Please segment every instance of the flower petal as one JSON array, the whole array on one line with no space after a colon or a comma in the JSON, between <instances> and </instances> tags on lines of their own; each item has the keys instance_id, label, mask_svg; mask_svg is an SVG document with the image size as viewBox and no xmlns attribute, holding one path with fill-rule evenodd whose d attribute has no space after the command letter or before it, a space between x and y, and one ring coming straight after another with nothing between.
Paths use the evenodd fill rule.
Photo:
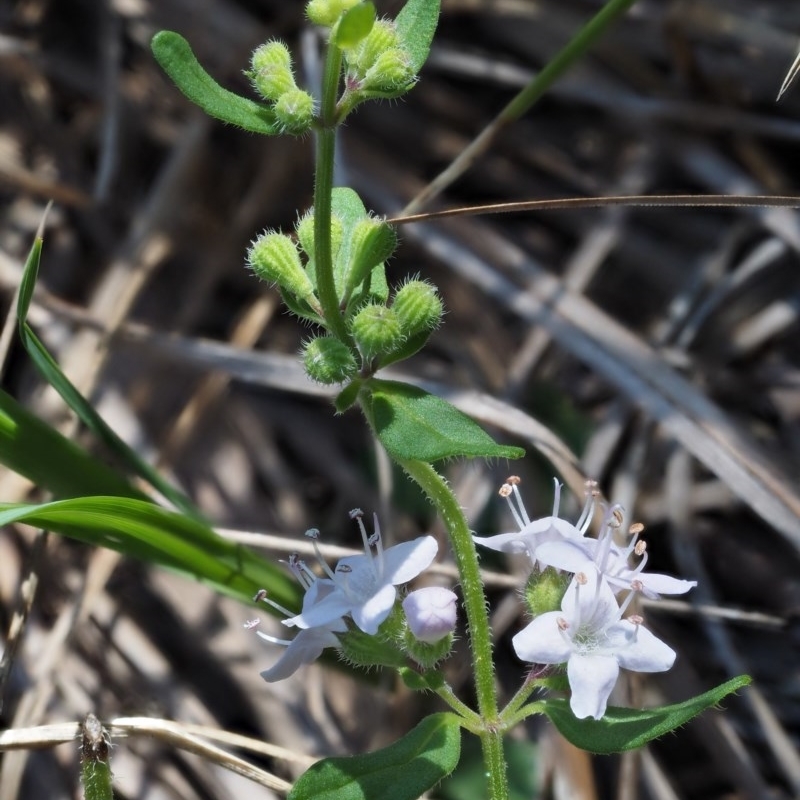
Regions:
<instances>
[{"instance_id":1,"label":"flower petal","mask_svg":"<svg viewBox=\"0 0 800 800\"><path fill-rule=\"evenodd\" d=\"M487 537L483 537L473 536L473 541L477 544L497 551L511 553L522 553L527 552L528 548L526 544L523 540L521 532L510 532Z\"/></svg>"},{"instance_id":2,"label":"flower petal","mask_svg":"<svg viewBox=\"0 0 800 800\"><path fill-rule=\"evenodd\" d=\"M285 679L291 675L302 665L312 663L320 656L325 647L334 647L339 645L339 640L327 625L326 627L305 629L300 631L277 662L270 668L261 672L261 676L268 682L273 682ZM343 633L347 628L342 621L339 626L331 626Z\"/></svg>"},{"instance_id":3,"label":"flower petal","mask_svg":"<svg viewBox=\"0 0 800 800\"><path fill-rule=\"evenodd\" d=\"M636 626L627 620L622 620L609 629L608 634L610 640L615 642L620 641L623 636L628 644L620 648L615 654L620 666L626 669L639 672L659 672L669 670L672 666L676 657L676 652L651 632L640 625Z\"/></svg>"},{"instance_id":4,"label":"flower petal","mask_svg":"<svg viewBox=\"0 0 800 800\"><path fill-rule=\"evenodd\" d=\"M667 575L655 573L640 573L636 577L643 583L645 595L656 599L660 595L670 595L686 593L697 585L697 581L691 581L679 579Z\"/></svg>"},{"instance_id":5,"label":"flower petal","mask_svg":"<svg viewBox=\"0 0 800 800\"><path fill-rule=\"evenodd\" d=\"M420 537L410 542L405 542L391 547L383 552L384 565L382 575L384 580L394 585L398 585L410 581L418 575L432 563L438 550L438 544L435 538L429 535Z\"/></svg>"},{"instance_id":6,"label":"flower petal","mask_svg":"<svg viewBox=\"0 0 800 800\"><path fill-rule=\"evenodd\" d=\"M576 572L582 569L586 562L593 559L598 540L582 538L575 539L545 542L536 548L536 558L540 563L569 572Z\"/></svg>"},{"instance_id":7,"label":"flower petal","mask_svg":"<svg viewBox=\"0 0 800 800\"><path fill-rule=\"evenodd\" d=\"M301 614L284 620L283 624L290 627L296 627L307 629L330 624L335 620L351 612L352 602L343 591L337 588L329 593L322 599L304 609Z\"/></svg>"},{"instance_id":8,"label":"flower petal","mask_svg":"<svg viewBox=\"0 0 800 800\"><path fill-rule=\"evenodd\" d=\"M392 609L396 596L396 590L393 585L387 584L380 587L378 591L362 604L353 607L351 611L353 621L362 631L370 635L377 633L379 626L388 616Z\"/></svg>"},{"instance_id":9,"label":"flower petal","mask_svg":"<svg viewBox=\"0 0 800 800\"><path fill-rule=\"evenodd\" d=\"M590 716L599 720L605 713L609 696L615 685L619 672L619 666L616 659L610 656L583 656L575 654L569 659L567 673L571 690L570 707L577 718L582 719Z\"/></svg>"},{"instance_id":10,"label":"flower petal","mask_svg":"<svg viewBox=\"0 0 800 800\"><path fill-rule=\"evenodd\" d=\"M558 664L566 662L570 656L571 650L571 645L568 639L563 636L558 625L558 620L562 615L558 612L546 612L536 618L512 638L512 644L517 655L520 659L531 663L548 664Z\"/></svg>"}]
</instances>

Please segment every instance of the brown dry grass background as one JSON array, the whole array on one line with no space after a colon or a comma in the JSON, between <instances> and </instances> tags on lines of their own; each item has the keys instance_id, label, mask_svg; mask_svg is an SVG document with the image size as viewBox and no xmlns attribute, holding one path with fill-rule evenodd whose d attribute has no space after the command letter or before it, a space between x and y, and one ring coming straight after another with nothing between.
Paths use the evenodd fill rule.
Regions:
<instances>
[{"instance_id":1,"label":"brown dry grass background","mask_svg":"<svg viewBox=\"0 0 800 800\"><path fill-rule=\"evenodd\" d=\"M490 424L497 438L526 446L531 457L514 465L452 463L445 468L477 531L510 524L494 492L510 470L522 476L531 514L547 512L554 468L579 495L586 475L647 526L652 568L700 580L689 600L645 609L650 624L680 652L673 672L619 686L617 704L674 703L744 671L754 675L754 687L639 755L593 760L566 747L547 726L531 725L514 735L541 741L541 796L563 798L784 798L800 795L800 662L798 658L800 402L798 214L788 209L657 209L616 207L407 225L390 277L418 273L438 283L449 311L445 326L406 370ZM261 139L205 119L161 76L148 51L150 35L165 27L185 34L207 69L228 87L247 92L241 72L254 45L277 36L291 43L311 84L318 73L318 40L304 26L300 0L6 0L0 7L0 270L3 311L8 311L32 237L50 197L41 282L30 320L70 375L124 437L173 476L220 527L277 537L251 540L278 559L307 527L319 527L328 543L354 544L348 509L377 510L396 539L442 528L405 481L387 472L355 413L336 418L292 360L305 332L281 311L276 296L243 269L249 238L265 227L289 227L311 198L311 140ZM178 577L70 542L13 527L0 535L0 628L6 632L23 600L32 563L39 583L5 690L0 727L18 729L98 717L149 716L236 732L289 749L298 759L248 754L253 763L290 780L303 769L303 757L365 751L402 735L432 704L381 675L369 685L319 664L270 687L257 674L278 655L241 627L254 612ZM511 127L432 207L555 197L661 193L796 194L800 89L776 104L775 94L796 52L800 7L778 0L642 0L526 117ZM445 0L440 33L420 84L405 101L360 109L341 132L337 181L354 187L377 213L395 214L462 149L601 4L592 0ZM270 798L275 792L157 738L114 738L113 765L119 798ZM76 743L6 754L0 772L0 800L78 797ZM37 413L86 444L88 439L43 386L16 345L5 356L3 386ZM523 622L513 587L491 585L500 679L510 694L524 674L507 641ZM20 477L0 471L2 501L43 497ZM469 664L462 652L449 667L451 681L469 698Z\"/></svg>"}]
</instances>

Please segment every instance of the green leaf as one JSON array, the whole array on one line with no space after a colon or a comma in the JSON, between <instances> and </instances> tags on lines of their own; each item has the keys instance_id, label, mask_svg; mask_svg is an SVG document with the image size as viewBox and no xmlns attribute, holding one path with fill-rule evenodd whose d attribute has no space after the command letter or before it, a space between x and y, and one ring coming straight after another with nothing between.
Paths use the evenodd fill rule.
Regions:
<instances>
[{"instance_id":1,"label":"green leaf","mask_svg":"<svg viewBox=\"0 0 800 800\"><path fill-rule=\"evenodd\" d=\"M251 132L267 135L274 135L280 132L273 112L269 107L240 96L221 87L201 66L194 55L188 42L179 34L169 31L161 31L152 38L151 47L154 56L162 68L185 96L210 116Z\"/></svg>"},{"instance_id":2,"label":"green leaf","mask_svg":"<svg viewBox=\"0 0 800 800\"><path fill-rule=\"evenodd\" d=\"M332 212L342 220L342 242L334 262L334 277L337 294L340 298L343 294L352 248L352 231L356 224L369 216L363 203L355 191L346 187L337 187L332 190ZM384 302L388 299L389 291L383 264L379 264L372 271L369 279L354 296L347 306L356 308L371 299Z\"/></svg>"},{"instance_id":3,"label":"green leaf","mask_svg":"<svg viewBox=\"0 0 800 800\"><path fill-rule=\"evenodd\" d=\"M346 49L354 47L368 35L374 24L376 16L376 10L373 2L363 2L346 11L336 26L332 34L332 43L341 49Z\"/></svg>"},{"instance_id":4,"label":"green leaf","mask_svg":"<svg viewBox=\"0 0 800 800\"><path fill-rule=\"evenodd\" d=\"M448 712L428 716L408 734L388 747L369 754L347 758L329 758L314 764L295 784L288 796L288 800L415 800L453 770L459 761L461 732L458 716Z\"/></svg>"},{"instance_id":5,"label":"green leaf","mask_svg":"<svg viewBox=\"0 0 800 800\"><path fill-rule=\"evenodd\" d=\"M428 462L458 456L496 458L520 458L525 454L521 448L499 445L472 420L449 403L416 387L393 381L373 380L362 389L362 399L366 413L383 445L392 457L403 460L412 459Z\"/></svg>"},{"instance_id":6,"label":"green leaf","mask_svg":"<svg viewBox=\"0 0 800 800\"><path fill-rule=\"evenodd\" d=\"M410 63L415 73L419 72L426 61L437 26L440 9L440 0L409 0L399 13L396 19L397 31L403 46L410 56Z\"/></svg>"},{"instance_id":7,"label":"green leaf","mask_svg":"<svg viewBox=\"0 0 800 800\"><path fill-rule=\"evenodd\" d=\"M60 395L81 420L121 461L126 468L143 478L179 509L198 517L199 513L191 501L175 488L153 467L145 461L115 433L69 380L27 323L26 318L38 273L42 244L41 237L36 237L24 269L17 309L19 333L22 344L41 375Z\"/></svg>"},{"instance_id":8,"label":"green leaf","mask_svg":"<svg viewBox=\"0 0 800 800\"><path fill-rule=\"evenodd\" d=\"M123 477L29 412L4 391L0 390L0 463L61 498L95 494L101 494L146 499L145 495L132 487Z\"/></svg>"},{"instance_id":9,"label":"green leaf","mask_svg":"<svg viewBox=\"0 0 800 800\"><path fill-rule=\"evenodd\" d=\"M717 704L726 696L749 684L752 679L743 674L703 694L678 704L652 709L641 710L610 707L602 719L577 719L569 708L568 701L560 698L548 699L541 703L541 707L563 736L574 745L589 752L607 754L633 749L678 728L703 711Z\"/></svg>"},{"instance_id":10,"label":"green leaf","mask_svg":"<svg viewBox=\"0 0 800 800\"><path fill-rule=\"evenodd\" d=\"M169 568L202 581L219 591L250 603L258 589L266 588L271 599L290 607L298 607L299 595L296 585L284 571L245 548L224 539L211 529L192 517L167 510L148 502L128 498L99 496L78 498L37 505L0 503L0 526L18 522L23 522L97 546L105 547L142 560Z\"/></svg>"}]
</instances>

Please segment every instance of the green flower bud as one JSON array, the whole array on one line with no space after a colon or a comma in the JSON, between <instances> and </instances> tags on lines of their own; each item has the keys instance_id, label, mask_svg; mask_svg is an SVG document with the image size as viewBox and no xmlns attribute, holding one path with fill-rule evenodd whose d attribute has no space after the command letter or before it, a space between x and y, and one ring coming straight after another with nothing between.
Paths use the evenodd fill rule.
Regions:
<instances>
[{"instance_id":1,"label":"green flower bud","mask_svg":"<svg viewBox=\"0 0 800 800\"><path fill-rule=\"evenodd\" d=\"M394 22L390 20L377 20L366 38L355 48L347 54L347 62L358 77L363 77L369 68L373 66L379 56L386 51L399 47L399 39Z\"/></svg>"},{"instance_id":2,"label":"green flower bud","mask_svg":"<svg viewBox=\"0 0 800 800\"><path fill-rule=\"evenodd\" d=\"M297 89L291 66L291 56L286 45L279 41L271 41L261 46L254 51L251 60L251 70L246 73L251 80L255 89L267 100L276 101L280 96L293 89Z\"/></svg>"},{"instance_id":3,"label":"green flower bud","mask_svg":"<svg viewBox=\"0 0 800 800\"><path fill-rule=\"evenodd\" d=\"M280 288L301 299L313 298L313 287L308 276L303 268L297 248L292 239L285 235L275 232L267 232L256 239L248 252L248 263L257 276L266 282L277 284Z\"/></svg>"},{"instance_id":4,"label":"green flower bud","mask_svg":"<svg viewBox=\"0 0 800 800\"><path fill-rule=\"evenodd\" d=\"M547 567L541 571L534 571L529 578L524 591L526 605L529 611L534 618L544 613L561 609L561 602L568 587L572 576L565 572L561 572L551 567Z\"/></svg>"},{"instance_id":5,"label":"green flower bud","mask_svg":"<svg viewBox=\"0 0 800 800\"><path fill-rule=\"evenodd\" d=\"M332 336L320 336L312 339L305 343L302 354L304 366L307 374L313 380L326 385L343 383L353 377L357 370L357 364L354 355L344 343Z\"/></svg>"},{"instance_id":6,"label":"green flower bud","mask_svg":"<svg viewBox=\"0 0 800 800\"><path fill-rule=\"evenodd\" d=\"M401 48L392 48L381 53L366 73L360 87L362 91L393 95L397 96L410 88L416 78L407 53Z\"/></svg>"},{"instance_id":7,"label":"green flower bud","mask_svg":"<svg viewBox=\"0 0 800 800\"><path fill-rule=\"evenodd\" d=\"M298 135L305 133L310 129L313 122L314 110L314 104L313 97L306 91L296 88L286 92L279 97L274 107L274 111L278 122L287 133Z\"/></svg>"},{"instance_id":8,"label":"green flower bud","mask_svg":"<svg viewBox=\"0 0 800 800\"><path fill-rule=\"evenodd\" d=\"M439 326L443 315L443 305L435 286L425 281L419 280L413 280L402 286L396 294L391 307L398 316L405 335L410 337L423 331L430 331Z\"/></svg>"},{"instance_id":9,"label":"green flower bud","mask_svg":"<svg viewBox=\"0 0 800 800\"><path fill-rule=\"evenodd\" d=\"M314 213L312 209L299 219L295 228L298 239L304 252L308 255L309 259L313 260L315 251L314 246ZM332 257L335 261L343 240L343 224L341 219L337 214L332 214L331 219L331 243Z\"/></svg>"},{"instance_id":10,"label":"green flower bud","mask_svg":"<svg viewBox=\"0 0 800 800\"><path fill-rule=\"evenodd\" d=\"M310 22L314 24L326 27L331 27L336 23L343 13L359 3L362 0L310 0L306 8L306 14Z\"/></svg>"},{"instance_id":11,"label":"green flower bud","mask_svg":"<svg viewBox=\"0 0 800 800\"><path fill-rule=\"evenodd\" d=\"M397 237L393 228L386 221L372 217L360 220L353 228L351 235L351 246L345 291L349 295L369 274L374 267L382 263L391 256L397 245Z\"/></svg>"},{"instance_id":12,"label":"green flower bud","mask_svg":"<svg viewBox=\"0 0 800 800\"><path fill-rule=\"evenodd\" d=\"M449 656L452 648L454 637L451 632L435 642L425 642L418 639L408 630L404 640L404 646L409 656L425 670L433 669L441 661Z\"/></svg>"},{"instance_id":13,"label":"green flower bud","mask_svg":"<svg viewBox=\"0 0 800 800\"><path fill-rule=\"evenodd\" d=\"M383 305L375 303L364 306L354 317L352 323L352 333L360 351L366 360L370 360L375 357L392 351L397 348L403 339L403 332L397 314L391 309Z\"/></svg>"}]
</instances>

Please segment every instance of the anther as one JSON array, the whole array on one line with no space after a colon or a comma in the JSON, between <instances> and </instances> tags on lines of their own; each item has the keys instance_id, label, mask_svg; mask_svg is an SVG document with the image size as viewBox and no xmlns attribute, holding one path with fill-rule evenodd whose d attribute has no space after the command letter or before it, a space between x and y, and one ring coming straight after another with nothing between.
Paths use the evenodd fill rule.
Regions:
<instances>
[{"instance_id":1,"label":"anther","mask_svg":"<svg viewBox=\"0 0 800 800\"><path fill-rule=\"evenodd\" d=\"M624 520L624 512L621 507L617 507L612 510L613 527L617 528L621 527Z\"/></svg>"},{"instance_id":2,"label":"anther","mask_svg":"<svg viewBox=\"0 0 800 800\"><path fill-rule=\"evenodd\" d=\"M634 579L630 584L630 588L635 592L639 592L643 591L644 585L642 581L638 579Z\"/></svg>"},{"instance_id":3,"label":"anther","mask_svg":"<svg viewBox=\"0 0 800 800\"><path fill-rule=\"evenodd\" d=\"M568 621L562 617L558 617L556 621L558 628L562 631L568 630L570 626Z\"/></svg>"},{"instance_id":4,"label":"anther","mask_svg":"<svg viewBox=\"0 0 800 800\"><path fill-rule=\"evenodd\" d=\"M305 537L315 540L319 539L321 535L319 529L315 528L311 528L305 531Z\"/></svg>"},{"instance_id":5,"label":"anther","mask_svg":"<svg viewBox=\"0 0 800 800\"><path fill-rule=\"evenodd\" d=\"M245 621L243 624L244 629L250 630L256 627L260 624L261 620L256 618Z\"/></svg>"},{"instance_id":6,"label":"anther","mask_svg":"<svg viewBox=\"0 0 800 800\"><path fill-rule=\"evenodd\" d=\"M509 484L505 482L498 491L498 495L504 499L510 497L513 491L513 487Z\"/></svg>"},{"instance_id":7,"label":"anther","mask_svg":"<svg viewBox=\"0 0 800 800\"><path fill-rule=\"evenodd\" d=\"M347 574L352 573L352 567L346 564L338 564L335 571L338 573Z\"/></svg>"},{"instance_id":8,"label":"anther","mask_svg":"<svg viewBox=\"0 0 800 800\"><path fill-rule=\"evenodd\" d=\"M576 583L579 585L586 585L588 582L588 578L586 574L582 572L575 573L575 576Z\"/></svg>"},{"instance_id":9,"label":"anther","mask_svg":"<svg viewBox=\"0 0 800 800\"><path fill-rule=\"evenodd\" d=\"M634 553L638 556L642 556L645 552L647 548L646 541L641 540L635 544Z\"/></svg>"},{"instance_id":10,"label":"anther","mask_svg":"<svg viewBox=\"0 0 800 800\"><path fill-rule=\"evenodd\" d=\"M355 508L350 511L349 514L350 519L353 520L363 517L363 511L359 508Z\"/></svg>"},{"instance_id":11,"label":"anther","mask_svg":"<svg viewBox=\"0 0 800 800\"><path fill-rule=\"evenodd\" d=\"M514 475L507 478L505 483L511 486L516 486L521 484L521 477Z\"/></svg>"},{"instance_id":12,"label":"anther","mask_svg":"<svg viewBox=\"0 0 800 800\"><path fill-rule=\"evenodd\" d=\"M643 531L645 526L641 523L633 523L629 528L629 535L638 535Z\"/></svg>"},{"instance_id":13,"label":"anther","mask_svg":"<svg viewBox=\"0 0 800 800\"><path fill-rule=\"evenodd\" d=\"M253 598L253 602L258 603L262 601L266 598L267 594L266 590L262 588L257 591Z\"/></svg>"},{"instance_id":14,"label":"anther","mask_svg":"<svg viewBox=\"0 0 800 800\"><path fill-rule=\"evenodd\" d=\"M633 625L638 626L642 624L644 620L641 615L632 615L627 618Z\"/></svg>"}]
</instances>

